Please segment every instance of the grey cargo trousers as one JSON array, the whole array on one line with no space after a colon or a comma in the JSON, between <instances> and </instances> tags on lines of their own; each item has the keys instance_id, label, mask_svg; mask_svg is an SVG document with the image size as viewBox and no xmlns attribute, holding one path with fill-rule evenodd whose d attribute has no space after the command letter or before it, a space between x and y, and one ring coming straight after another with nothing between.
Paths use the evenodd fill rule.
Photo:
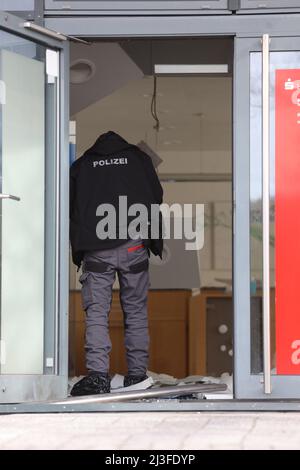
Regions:
<instances>
[{"instance_id":1,"label":"grey cargo trousers","mask_svg":"<svg viewBox=\"0 0 300 470\"><path fill-rule=\"evenodd\" d=\"M120 300L124 317L126 357L129 375L142 375L146 373L148 364L149 337L148 330L147 301L149 285L148 254L141 241L129 240L119 247L112 249L86 252L83 262L83 272L80 278L82 286L82 301L86 316L85 350L86 354L86 366L88 370L104 373L109 373L109 356L111 349L111 343L109 333L109 315L112 299L112 289L117 272L120 286Z\"/></svg>"}]
</instances>

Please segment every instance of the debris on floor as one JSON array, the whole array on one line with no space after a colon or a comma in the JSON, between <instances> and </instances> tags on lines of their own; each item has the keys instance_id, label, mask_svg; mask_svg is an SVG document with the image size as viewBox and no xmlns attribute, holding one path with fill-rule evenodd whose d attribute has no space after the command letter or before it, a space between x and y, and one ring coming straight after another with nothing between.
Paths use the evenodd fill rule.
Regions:
<instances>
[{"instance_id":1,"label":"debris on floor","mask_svg":"<svg viewBox=\"0 0 300 470\"><path fill-rule=\"evenodd\" d=\"M225 373L221 375L221 377L204 376L200 375L193 375L182 378L179 379L167 374L158 374L148 370L147 374L154 379L154 386L170 386L179 385L202 384L223 384L227 385L227 391L219 392L213 392L201 394L201 393L193 397L199 399L233 399L233 378L231 374Z\"/></svg>"},{"instance_id":2,"label":"debris on floor","mask_svg":"<svg viewBox=\"0 0 300 470\"><path fill-rule=\"evenodd\" d=\"M167 374L161 374L150 371L147 371L148 379L140 383L124 388L124 375L116 374L112 377L111 384L111 393L117 393L141 390L145 390L151 388L158 388L198 384L223 384L227 385L227 391L218 392L194 393L190 395L180 396L174 396L170 399L189 399L193 400L198 399L233 399L233 383L232 376L226 373L221 375L219 378L207 376L196 375L188 376L184 378L177 378ZM70 378L68 385L68 396L72 388L83 376Z\"/></svg>"}]
</instances>

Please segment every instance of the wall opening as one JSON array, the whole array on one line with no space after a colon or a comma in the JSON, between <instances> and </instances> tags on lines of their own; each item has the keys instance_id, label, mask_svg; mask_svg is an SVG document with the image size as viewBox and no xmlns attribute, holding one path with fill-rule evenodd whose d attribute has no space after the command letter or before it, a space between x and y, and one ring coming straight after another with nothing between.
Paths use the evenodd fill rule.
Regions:
<instances>
[{"instance_id":1,"label":"wall opening","mask_svg":"<svg viewBox=\"0 0 300 470\"><path fill-rule=\"evenodd\" d=\"M112 42L96 42L89 48L80 44L71 44L71 64L92 64L93 73L87 81L71 83L71 119L73 123L71 160L82 155L102 133L113 130L133 144L143 142L151 155L164 190L164 203L205 204L204 247L199 251L185 251L185 240L165 240L163 261L155 257L150 257L150 273L151 285L148 304L150 336L150 352L149 373L158 384L188 383L201 380L228 384L227 398L232 398L233 352L232 231L232 84L233 42L231 38L146 39L130 39ZM86 374L84 349L85 315L82 306L78 273L70 261L70 386L81 376ZM110 375L126 373L122 309L119 300L118 283L116 279L110 316L110 334L112 343ZM206 65L205 73L176 73L176 69L171 73L154 75L156 64L193 66ZM155 98L156 112L153 116L153 102ZM227 65L227 69L220 69L220 65ZM204 399L195 395L192 399ZM207 394L206 399L215 397Z\"/></svg>"}]
</instances>

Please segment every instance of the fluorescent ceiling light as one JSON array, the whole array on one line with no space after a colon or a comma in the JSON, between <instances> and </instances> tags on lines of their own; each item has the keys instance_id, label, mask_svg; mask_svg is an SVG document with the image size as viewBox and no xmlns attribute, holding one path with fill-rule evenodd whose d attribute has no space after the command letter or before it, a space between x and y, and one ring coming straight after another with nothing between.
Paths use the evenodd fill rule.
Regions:
<instances>
[{"instance_id":1,"label":"fluorescent ceiling light","mask_svg":"<svg viewBox=\"0 0 300 470\"><path fill-rule=\"evenodd\" d=\"M224 74L228 73L228 64L196 64L192 65L182 64L155 64L154 68L155 74Z\"/></svg>"}]
</instances>

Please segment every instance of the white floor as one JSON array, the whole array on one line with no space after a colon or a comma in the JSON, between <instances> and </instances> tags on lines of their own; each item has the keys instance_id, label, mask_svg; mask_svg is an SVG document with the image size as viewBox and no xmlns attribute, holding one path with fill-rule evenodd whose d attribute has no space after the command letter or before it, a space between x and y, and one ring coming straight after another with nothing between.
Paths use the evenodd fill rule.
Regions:
<instances>
[{"instance_id":1,"label":"white floor","mask_svg":"<svg viewBox=\"0 0 300 470\"><path fill-rule=\"evenodd\" d=\"M189 413L113 413L14 415L0 415L0 449L99 449L120 450L157 449L161 450L218 449L300 449L300 413L208 413L193 412Z\"/></svg>"}]
</instances>

